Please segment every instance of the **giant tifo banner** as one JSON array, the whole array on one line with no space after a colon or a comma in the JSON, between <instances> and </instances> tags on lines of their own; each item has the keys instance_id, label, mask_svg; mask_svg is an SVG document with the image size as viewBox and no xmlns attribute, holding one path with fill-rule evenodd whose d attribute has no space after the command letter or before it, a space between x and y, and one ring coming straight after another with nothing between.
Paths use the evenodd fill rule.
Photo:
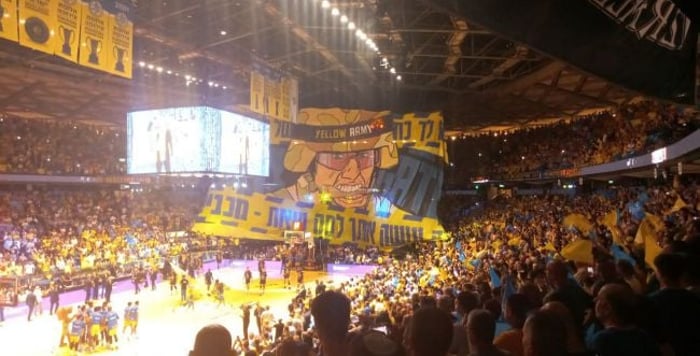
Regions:
<instances>
[{"instance_id":1,"label":"giant tifo banner","mask_svg":"<svg viewBox=\"0 0 700 356\"><path fill-rule=\"evenodd\" d=\"M497 0L433 0L435 5L450 13L455 13L504 36L520 42L565 61L579 68L604 78L624 87L653 96L691 105L694 100L698 26L692 19L698 15L683 12L698 7L686 1L676 0L549 0L527 1Z\"/></svg>"},{"instance_id":2,"label":"giant tifo banner","mask_svg":"<svg viewBox=\"0 0 700 356\"><path fill-rule=\"evenodd\" d=\"M127 78L132 78L133 50L133 0L94 0L90 1L70 0L0 0L0 39L18 42L22 46L60 57L87 67Z\"/></svg>"},{"instance_id":3,"label":"giant tifo banner","mask_svg":"<svg viewBox=\"0 0 700 356\"><path fill-rule=\"evenodd\" d=\"M447 160L442 117L440 113L396 115L386 112L332 109L303 109L298 114L296 123L283 120L271 120L270 183L266 184L271 189L210 189L206 202L193 229L199 233L240 238L283 241L285 231L295 230L295 226L311 234L311 238L323 238L334 244L352 243L360 245L374 245L387 248L421 240L443 239L446 234L437 219L437 206L441 193L444 165Z\"/></svg>"}]
</instances>

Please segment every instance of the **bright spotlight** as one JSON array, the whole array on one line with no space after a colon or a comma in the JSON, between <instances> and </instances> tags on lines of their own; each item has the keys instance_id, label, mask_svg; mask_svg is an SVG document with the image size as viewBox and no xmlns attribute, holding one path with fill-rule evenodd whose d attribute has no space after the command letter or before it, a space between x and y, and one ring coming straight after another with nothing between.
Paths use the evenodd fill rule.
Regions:
<instances>
[{"instance_id":1,"label":"bright spotlight","mask_svg":"<svg viewBox=\"0 0 700 356\"><path fill-rule=\"evenodd\" d=\"M329 7L331 6L329 1L327 0L323 0L321 3L321 7L325 9L331 8Z\"/></svg>"},{"instance_id":2,"label":"bright spotlight","mask_svg":"<svg viewBox=\"0 0 700 356\"><path fill-rule=\"evenodd\" d=\"M140 61L139 64L140 67L145 67L146 65L147 64L143 61Z\"/></svg>"},{"instance_id":3,"label":"bright spotlight","mask_svg":"<svg viewBox=\"0 0 700 356\"><path fill-rule=\"evenodd\" d=\"M395 74L396 73L396 69L393 67L390 69L390 73Z\"/></svg>"},{"instance_id":4,"label":"bright spotlight","mask_svg":"<svg viewBox=\"0 0 700 356\"><path fill-rule=\"evenodd\" d=\"M340 18L341 23L347 23L349 20L347 16L346 15L342 15Z\"/></svg>"},{"instance_id":5,"label":"bright spotlight","mask_svg":"<svg viewBox=\"0 0 700 356\"><path fill-rule=\"evenodd\" d=\"M333 8L331 11L331 15L334 16L339 16L340 14L340 12L338 8Z\"/></svg>"},{"instance_id":6,"label":"bright spotlight","mask_svg":"<svg viewBox=\"0 0 700 356\"><path fill-rule=\"evenodd\" d=\"M354 23L355 22L349 22L348 25L348 29L350 30L354 30L356 27Z\"/></svg>"},{"instance_id":7,"label":"bright spotlight","mask_svg":"<svg viewBox=\"0 0 700 356\"><path fill-rule=\"evenodd\" d=\"M402 80L402 76L400 75L399 75L395 78L399 81L401 81Z\"/></svg>"}]
</instances>

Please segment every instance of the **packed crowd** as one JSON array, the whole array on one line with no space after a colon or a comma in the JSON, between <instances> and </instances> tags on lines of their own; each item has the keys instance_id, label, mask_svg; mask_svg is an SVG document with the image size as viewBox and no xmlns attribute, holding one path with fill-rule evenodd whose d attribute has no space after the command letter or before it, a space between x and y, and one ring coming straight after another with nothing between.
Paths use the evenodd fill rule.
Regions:
<instances>
[{"instance_id":1,"label":"packed crowd","mask_svg":"<svg viewBox=\"0 0 700 356\"><path fill-rule=\"evenodd\" d=\"M404 259L385 257L374 273L336 285L317 283L315 291L303 289L290 305L288 319L264 324L259 335L238 336L235 341L222 326L208 326L197 335L192 355L336 355L555 355L700 355L699 327L700 309L700 223L697 218L700 201L700 187L694 183L677 187L619 188L578 197L519 197L493 202L485 209L459 221L452 241L418 243ZM651 217L660 217L661 225L653 226L651 234L640 233ZM581 241L589 241L587 247L574 253L568 249ZM579 216L570 226L566 217ZM609 220L611 210L617 217Z\"/></svg>"},{"instance_id":2,"label":"packed crowd","mask_svg":"<svg viewBox=\"0 0 700 356\"><path fill-rule=\"evenodd\" d=\"M466 154L452 154L454 177L466 177L513 178L528 174L537 174L545 171L595 165L642 154L673 143L693 132L700 127L697 114L691 111L679 109L673 106L647 101L624 106L613 112L603 112L548 126L511 132L497 132L457 139L449 142L452 152L465 152Z\"/></svg>"},{"instance_id":3,"label":"packed crowd","mask_svg":"<svg viewBox=\"0 0 700 356\"><path fill-rule=\"evenodd\" d=\"M49 175L118 175L126 173L125 148L125 136L122 130L63 121L27 120L11 118L0 116L0 173L44 174Z\"/></svg>"},{"instance_id":4,"label":"packed crowd","mask_svg":"<svg viewBox=\"0 0 700 356\"><path fill-rule=\"evenodd\" d=\"M675 142L696 130L699 126L696 113L656 102L644 101L637 103L629 104L612 111L602 112L539 128L518 130L513 132L497 132L460 138L450 141L451 152L469 152L470 154L452 154L454 166L452 176L481 176L509 178L551 170L592 165L641 154ZM125 137L122 129L100 127L78 123L55 122L1 117L0 122L0 172L60 175L116 175L125 173ZM73 139L80 136L79 142Z\"/></svg>"},{"instance_id":5,"label":"packed crowd","mask_svg":"<svg viewBox=\"0 0 700 356\"><path fill-rule=\"evenodd\" d=\"M212 259L218 253L222 259L257 259L280 260L282 253L280 244L240 242L236 240L198 235L188 231L199 211L201 197L198 192L185 189L178 191L169 190L135 193L130 191L59 189L37 189L30 191L0 190L0 276L40 276L48 279L62 279L62 285L68 285L78 275L94 280L105 280L101 273L108 272L113 276L130 274L134 268L160 269L164 260L190 253L209 252ZM323 250L328 263L375 263L379 253L376 248L361 249L350 246L335 246ZM295 263L307 263L308 250L304 249L293 257ZM76 280L72 285L86 282Z\"/></svg>"},{"instance_id":6,"label":"packed crowd","mask_svg":"<svg viewBox=\"0 0 700 356\"><path fill-rule=\"evenodd\" d=\"M190 226L199 207L193 197L180 193L157 192L138 194L129 191L97 190L73 190L37 189L29 191L8 190L0 192L0 275L29 276L38 274L47 277L89 270L102 269L107 265L114 266L119 270L132 263L147 261L162 254L174 254L200 247L209 241L187 236L176 236L168 232L186 230Z\"/></svg>"}]
</instances>

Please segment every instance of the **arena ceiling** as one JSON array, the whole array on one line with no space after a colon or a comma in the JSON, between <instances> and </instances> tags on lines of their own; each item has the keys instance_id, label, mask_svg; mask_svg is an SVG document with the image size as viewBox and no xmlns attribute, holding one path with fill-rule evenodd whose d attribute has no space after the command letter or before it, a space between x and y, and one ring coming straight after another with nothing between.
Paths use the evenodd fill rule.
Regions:
<instances>
[{"instance_id":1,"label":"arena ceiling","mask_svg":"<svg viewBox=\"0 0 700 356\"><path fill-rule=\"evenodd\" d=\"M204 104L229 109L247 106L251 63L261 61L292 74L300 79L301 106L389 109L399 112L441 110L445 113L447 129L471 130L495 127L527 126L543 119L567 118L594 109L614 106L631 100L638 95L498 35L438 6L430 0L332 0L331 5L346 14L376 42L382 53L378 55L369 49L328 10L321 9L320 0L167 0L138 2L135 23L135 60L194 75L221 84L218 88L202 85L186 85L182 78L135 66L133 80L127 80L79 67L49 55L41 54L4 41L0 47L0 110L20 117L123 123L127 110L194 104ZM398 82L380 60L385 56L403 79Z\"/></svg>"}]
</instances>

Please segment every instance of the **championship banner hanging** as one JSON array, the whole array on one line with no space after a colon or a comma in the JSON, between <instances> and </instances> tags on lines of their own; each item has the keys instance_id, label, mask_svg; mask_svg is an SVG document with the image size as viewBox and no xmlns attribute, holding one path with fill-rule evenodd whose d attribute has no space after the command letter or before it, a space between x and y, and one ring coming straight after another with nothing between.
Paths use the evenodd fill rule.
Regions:
<instances>
[{"instance_id":1,"label":"championship banner hanging","mask_svg":"<svg viewBox=\"0 0 700 356\"><path fill-rule=\"evenodd\" d=\"M109 41L112 45L107 51L108 62L107 64L110 73L130 79L132 78L133 52L133 22L131 18L132 10L130 3L117 0L111 3L115 8L109 10L114 15L110 17L109 28L108 33L109 37Z\"/></svg>"},{"instance_id":2,"label":"championship banner hanging","mask_svg":"<svg viewBox=\"0 0 700 356\"><path fill-rule=\"evenodd\" d=\"M39 51L53 55L54 53L54 42L55 38L54 34L57 5L57 0L19 0L19 41L20 45Z\"/></svg>"},{"instance_id":3,"label":"championship banner hanging","mask_svg":"<svg viewBox=\"0 0 700 356\"><path fill-rule=\"evenodd\" d=\"M693 104L695 99L695 89L698 25L692 20L699 15L683 12L697 8L697 1L671 0L588 0L565 1L557 0L522 1L502 0L433 0L435 5L450 13L462 16L505 37L525 44L569 63L576 67L627 88L653 96L685 104Z\"/></svg>"},{"instance_id":4,"label":"championship banner hanging","mask_svg":"<svg viewBox=\"0 0 700 356\"><path fill-rule=\"evenodd\" d=\"M56 15L56 32L57 40L55 41L54 52L55 55L76 63L78 62L78 54L80 46L80 40L79 36L80 32L81 16L82 6L80 1L76 0L58 0Z\"/></svg>"},{"instance_id":5,"label":"championship banner hanging","mask_svg":"<svg viewBox=\"0 0 700 356\"><path fill-rule=\"evenodd\" d=\"M295 79L285 75L271 68L266 67L261 64L254 63L250 81L250 110L256 113L267 116L271 118L294 122L296 119L296 113L298 109L298 83Z\"/></svg>"},{"instance_id":6,"label":"championship banner hanging","mask_svg":"<svg viewBox=\"0 0 700 356\"><path fill-rule=\"evenodd\" d=\"M109 27L112 15L105 10L100 1L91 1L88 3L82 3L80 43L79 64L95 69L107 72L111 72L108 61L108 51L112 49L109 33Z\"/></svg>"},{"instance_id":7,"label":"championship banner hanging","mask_svg":"<svg viewBox=\"0 0 700 356\"><path fill-rule=\"evenodd\" d=\"M386 112L333 109L304 109L299 112L298 122L294 124L284 120L272 120L270 165L273 190L233 189L212 189L193 229L199 233L232 237L283 241L284 231L293 230L294 225L299 225L314 238L326 239L333 244L350 243L388 248L416 241L444 239L446 235L437 218L437 206L441 193L445 157L442 151L442 116L438 113L397 116ZM411 120L418 127L396 129ZM403 140L396 140L397 130Z\"/></svg>"},{"instance_id":8,"label":"championship banner hanging","mask_svg":"<svg viewBox=\"0 0 700 356\"><path fill-rule=\"evenodd\" d=\"M1 38L16 42L19 40L18 32L17 4L16 0L0 0L0 38Z\"/></svg>"},{"instance_id":9,"label":"championship banner hanging","mask_svg":"<svg viewBox=\"0 0 700 356\"><path fill-rule=\"evenodd\" d=\"M264 92L264 76L256 71L251 72L250 107L251 111L256 112L254 113L264 114L263 102Z\"/></svg>"}]
</instances>

